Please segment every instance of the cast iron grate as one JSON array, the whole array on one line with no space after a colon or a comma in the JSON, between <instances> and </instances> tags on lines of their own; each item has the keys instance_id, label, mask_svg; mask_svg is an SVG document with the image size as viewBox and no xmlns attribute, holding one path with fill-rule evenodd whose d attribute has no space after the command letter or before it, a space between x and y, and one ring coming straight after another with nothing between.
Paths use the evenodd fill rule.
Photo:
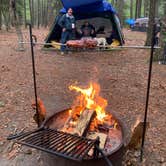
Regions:
<instances>
[{"instance_id":1,"label":"cast iron grate","mask_svg":"<svg viewBox=\"0 0 166 166\"><path fill-rule=\"evenodd\" d=\"M70 159L74 160L81 161L86 158L87 158L89 152L91 148L95 146L95 141L93 140L88 139L84 137L81 137L67 133L60 131L59 131L52 129L48 129L42 128L31 132L27 132L22 134L10 136L9 135L8 140L15 139L15 142L34 148L50 153L56 155Z\"/></svg>"}]
</instances>

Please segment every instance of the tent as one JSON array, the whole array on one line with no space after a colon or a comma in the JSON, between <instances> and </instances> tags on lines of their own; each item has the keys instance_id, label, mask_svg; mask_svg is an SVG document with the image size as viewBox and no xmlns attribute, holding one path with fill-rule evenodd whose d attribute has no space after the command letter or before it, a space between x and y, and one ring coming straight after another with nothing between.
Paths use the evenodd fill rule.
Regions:
<instances>
[{"instance_id":1,"label":"tent","mask_svg":"<svg viewBox=\"0 0 166 166\"><path fill-rule=\"evenodd\" d=\"M116 11L110 3L105 0L83 0L85 1L79 0L61 0L64 8L61 9L55 20L55 21L52 26L48 35L45 40L46 43L50 43L52 41L60 42L61 34L61 28L58 24L58 20L60 19L63 14L65 14L68 8L72 8L73 9L73 13L76 19L76 26L83 20L87 20L87 19L91 20L95 20L96 19L97 20L92 22L97 23L101 25L107 26L108 32L112 33L111 32L112 28L113 29L117 36L119 43L120 41L120 45L124 45L124 40L121 28L119 19ZM109 21L109 25L108 23Z\"/></svg>"},{"instance_id":2,"label":"tent","mask_svg":"<svg viewBox=\"0 0 166 166\"><path fill-rule=\"evenodd\" d=\"M131 26L133 26L135 24L135 20L133 19L129 19L129 18L125 20L125 23Z\"/></svg>"}]
</instances>

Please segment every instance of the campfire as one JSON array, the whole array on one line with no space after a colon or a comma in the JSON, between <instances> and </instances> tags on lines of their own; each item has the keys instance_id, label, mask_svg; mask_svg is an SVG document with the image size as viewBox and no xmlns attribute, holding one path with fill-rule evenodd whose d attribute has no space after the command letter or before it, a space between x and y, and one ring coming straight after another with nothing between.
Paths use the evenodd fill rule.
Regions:
<instances>
[{"instance_id":1,"label":"campfire","mask_svg":"<svg viewBox=\"0 0 166 166\"><path fill-rule=\"evenodd\" d=\"M32 131L14 135L8 137L9 140L14 139L18 143L32 147L54 155L52 159L51 155L48 161L50 164L56 162L55 155L62 157L65 159L71 159L73 164L77 165L76 161L82 161L82 165L88 166L95 163L95 164L100 165L106 157L109 157L112 162L120 165L123 152L124 144L124 138L123 127L121 123L113 115L106 111L107 104L107 100L100 96L100 85L91 81L89 87L85 88L78 87L73 85L69 86L70 90L79 94L74 101L72 107L68 109L66 109L54 114L46 119L37 130ZM58 161L63 165L63 160ZM120 158L119 162L117 162L117 158ZM95 159L100 159L100 163L98 160ZM39 115L40 113L40 107L39 109ZM55 162L50 161L55 160Z\"/></svg>"},{"instance_id":2,"label":"campfire","mask_svg":"<svg viewBox=\"0 0 166 166\"><path fill-rule=\"evenodd\" d=\"M111 114L105 110L107 106L107 100L100 96L100 85L96 83L92 82L91 82L88 88L79 88L81 87L71 85L69 88L71 91L75 91L79 93L74 102L73 101L73 106L68 111L68 116L63 127L59 129L61 131L72 134L80 136L84 136L89 139L95 139L98 137L100 141L100 148L103 149L108 152L110 151L110 147L116 147L121 141L121 136L118 128L118 124ZM111 134L114 138L114 139L110 139ZM112 142L113 140L114 144L113 146ZM119 137L117 138L115 139L115 137Z\"/></svg>"}]
</instances>

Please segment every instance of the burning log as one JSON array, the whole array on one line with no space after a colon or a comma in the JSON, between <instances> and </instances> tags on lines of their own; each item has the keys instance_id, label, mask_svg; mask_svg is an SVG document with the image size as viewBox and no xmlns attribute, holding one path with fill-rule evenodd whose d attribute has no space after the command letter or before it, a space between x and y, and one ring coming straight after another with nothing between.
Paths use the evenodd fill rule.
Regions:
<instances>
[{"instance_id":1,"label":"burning log","mask_svg":"<svg viewBox=\"0 0 166 166\"><path fill-rule=\"evenodd\" d=\"M80 117L77 123L76 127L74 131L74 133L76 133L80 136L82 136L88 127L90 123L90 121L91 121L93 116L95 112L96 111L92 110L85 109L80 116Z\"/></svg>"},{"instance_id":2,"label":"burning log","mask_svg":"<svg viewBox=\"0 0 166 166\"><path fill-rule=\"evenodd\" d=\"M73 120L73 116L70 116L64 126L61 130L65 132L67 132L71 134L76 134L80 136L83 136L87 128L88 128L91 121L95 113L95 111L93 110L85 109L85 111L84 109L80 115L80 117L78 117L77 121L75 121Z\"/></svg>"}]
</instances>

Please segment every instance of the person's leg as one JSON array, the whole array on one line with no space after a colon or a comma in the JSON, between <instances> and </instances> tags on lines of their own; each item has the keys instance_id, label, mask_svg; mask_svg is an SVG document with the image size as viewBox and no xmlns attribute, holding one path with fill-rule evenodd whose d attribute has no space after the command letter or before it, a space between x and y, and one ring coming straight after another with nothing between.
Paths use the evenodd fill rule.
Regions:
<instances>
[{"instance_id":1,"label":"person's leg","mask_svg":"<svg viewBox=\"0 0 166 166\"><path fill-rule=\"evenodd\" d=\"M69 40L73 40L73 35L72 31L69 31L67 35L67 42ZM66 49L68 52L70 50L67 46Z\"/></svg>"},{"instance_id":2,"label":"person's leg","mask_svg":"<svg viewBox=\"0 0 166 166\"><path fill-rule=\"evenodd\" d=\"M72 31L68 33L68 40L73 40L74 38L74 33Z\"/></svg>"},{"instance_id":3,"label":"person's leg","mask_svg":"<svg viewBox=\"0 0 166 166\"><path fill-rule=\"evenodd\" d=\"M67 31L63 32L62 31L61 38L61 45L62 43L61 48L61 52L64 52L66 50L66 46L64 44L66 43L68 35Z\"/></svg>"}]
</instances>

